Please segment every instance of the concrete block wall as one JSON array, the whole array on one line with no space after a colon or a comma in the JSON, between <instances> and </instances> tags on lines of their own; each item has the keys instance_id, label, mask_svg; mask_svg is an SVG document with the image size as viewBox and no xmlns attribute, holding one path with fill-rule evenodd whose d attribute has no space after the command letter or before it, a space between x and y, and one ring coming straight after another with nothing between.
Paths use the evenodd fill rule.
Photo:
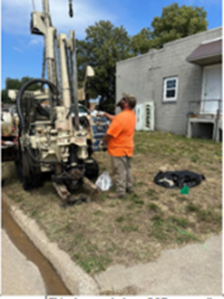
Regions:
<instances>
[{"instance_id":1,"label":"concrete block wall","mask_svg":"<svg viewBox=\"0 0 224 299\"><path fill-rule=\"evenodd\" d=\"M153 101L155 105L155 130L171 132L183 135L187 133L187 124L188 102L193 100L197 101L201 99L202 78L202 67L188 62L185 59L199 46L201 42L214 39L222 36L222 27L210 30L165 44L163 48L159 50L152 50L148 53L134 58L116 63L116 101L120 100L122 92L130 93L136 96L138 103ZM163 102L163 86L165 77L178 77L178 93L176 102Z\"/></svg>"}]
</instances>

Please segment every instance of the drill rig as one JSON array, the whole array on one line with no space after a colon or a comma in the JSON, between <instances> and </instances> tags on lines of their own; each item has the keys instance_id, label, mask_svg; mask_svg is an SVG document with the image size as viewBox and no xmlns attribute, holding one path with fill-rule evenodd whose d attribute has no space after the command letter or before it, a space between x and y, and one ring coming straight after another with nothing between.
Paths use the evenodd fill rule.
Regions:
<instances>
[{"instance_id":1,"label":"drill rig","mask_svg":"<svg viewBox=\"0 0 224 299\"><path fill-rule=\"evenodd\" d=\"M53 27L49 9L49 0L42 0L43 12L33 11L31 21L31 34L44 35L44 54L42 78L38 79L33 79L24 84L17 93L16 102L18 121L18 144L16 149L15 160L16 167L23 184L25 190L41 186L45 178L50 176L54 186L64 203L68 203L71 199L71 191L75 189L82 184L94 192L97 192L97 187L89 179L93 176L98 176L98 164L92 157L94 149L94 143L96 140L96 128L99 124L90 115L79 117L78 104L78 100L85 100L85 86L87 78L94 75L93 69L87 65L83 88L78 90L77 81L76 47L75 44L75 32L71 30L69 36L62 34L57 35L57 29ZM40 84L41 90L38 95L32 94L27 89L33 84ZM48 100L50 109L47 112L40 103L40 99ZM72 1L69 0L69 15L73 16L72 7ZM45 69L47 69L47 79L44 78ZM103 122L101 128L101 132L105 132ZM47 84L48 88L44 88Z\"/></svg>"}]
</instances>

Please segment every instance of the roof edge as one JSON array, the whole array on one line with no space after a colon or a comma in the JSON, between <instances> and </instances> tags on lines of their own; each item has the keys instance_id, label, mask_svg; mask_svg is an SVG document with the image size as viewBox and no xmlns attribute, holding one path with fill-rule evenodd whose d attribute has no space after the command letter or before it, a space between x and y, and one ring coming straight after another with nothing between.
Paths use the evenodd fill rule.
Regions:
<instances>
[{"instance_id":1,"label":"roof edge","mask_svg":"<svg viewBox=\"0 0 224 299\"><path fill-rule=\"evenodd\" d=\"M150 52L150 50L146 53L142 54L138 56L133 57L123 60L116 62L116 64L121 63L123 63L127 61L138 59L143 58L145 56L149 55L153 55L161 52L164 51L164 48L160 48L162 49L159 49L155 52Z\"/></svg>"},{"instance_id":2,"label":"roof edge","mask_svg":"<svg viewBox=\"0 0 224 299\"><path fill-rule=\"evenodd\" d=\"M202 35L208 32L217 31L223 28L223 26L221 26L211 29L206 30L192 35L190 35L186 37L181 38L177 40L172 41L164 44L164 47L169 46L171 45L169 44L179 43L180 41L192 38L196 38L200 35Z\"/></svg>"},{"instance_id":3,"label":"roof edge","mask_svg":"<svg viewBox=\"0 0 224 299\"><path fill-rule=\"evenodd\" d=\"M189 58L185 59L190 62L194 62L195 61L204 59L209 58L218 57L218 56L222 57L221 53L222 55L222 53L217 52L217 53L214 54L216 55L206 55L198 57L191 59L187 59Z\"/></svg>"},{"instance_id":4,"label":"roof edge","mask_svg":"<svg viewBox=\"0 0 224 299\"><path fill-rule=\"evenodd\" d=\"M212 39L212 40L205 41L201 42L201 44L205 44L212 43L217 41L222 40L222 36L220 36L220 37Z\"/></svg>"},{"instance_id":5,"label":"roof edge","mask_svg":"<svg viewBox=\"0 0 224 299\"><path fill-rule=\"evenodd\" d=\"M163 48L157 50L156 52L152 53L148 52L139 56L137 56L116 62L116 66L118 64L127 62L132 60L139 59L145 56L155 54L160 53L165 50L166 47L169 46L170 46L176 43L182 42L184 40L192 38L196 38L200 35L202 35L208 32L217 31L221 29L222 31L223 26L220 26L215 28L206 30L202 32L195 34L176 40L166 43L165 43ZM222 35L221 38L220 37L216 39L218 39L222 39Z\"/></svg>"}]
</instances>

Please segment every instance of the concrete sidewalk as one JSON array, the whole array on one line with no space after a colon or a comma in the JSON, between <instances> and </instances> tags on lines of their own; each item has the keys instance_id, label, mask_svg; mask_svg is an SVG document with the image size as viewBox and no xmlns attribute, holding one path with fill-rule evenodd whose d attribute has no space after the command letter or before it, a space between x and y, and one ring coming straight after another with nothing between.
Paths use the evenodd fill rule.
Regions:
<instances>
[{"instance_id":1,"label":"concrete sidewalk","mask_svg":"<svg viewBox=\"0 0 224 299\"><path fill-rule=\"evenodd\" d=\"M105 271L94 277L91 277L72 261L68 254L58 248L57 244L49 242L44 232L40 230L35 221L29 218L20 210L14 206L11 201L11 210L14 219L42 253L53 265L70 291L74 295L97 295L101 294L144 295L207 295L209 296L222 295L222 235L214 236L210 237L204 244L191 244L179 249L168 250L163 252L160 258L155 262L150 262L146 264L140 264L127 268L122 265L117 265L110 267ZM6 194L2 197L8 202ZM130 294L127 290L131 290Z\"/></svg>"},{"instance_id":2,"label":"concrete sidewalk","mask_svg":"<svg viewBox=\"0 0 224 299\"><path fill-rule=\"evenodd\" d=\"M31 296L38 295L46 295L46 291L44 283L39 270L38 269L35 264L27 260L25 256L19 251L11 241L8 236L4 230L2 230L2 295L6 296L18 295L16 296L27 295Z\"/></svg>"},{"instance_id":3,"label":"concrete sidewalk","mask_svg":"<svg viewBox=\"0 0 224 299\"><path fill-rule=\"evenodd\" d=\"M152 262L145 264L140 264L133 267L127 268L121 265L114 266L109 268L104 272L95 277L100 287L101 291L112 290L120 290L130 288L138 295L222 295L222 235L210 237L204 244L196 244L188 245L182 248L178 249L164 251L161 256L156 262Z\"/></svg>"}]
</instances>

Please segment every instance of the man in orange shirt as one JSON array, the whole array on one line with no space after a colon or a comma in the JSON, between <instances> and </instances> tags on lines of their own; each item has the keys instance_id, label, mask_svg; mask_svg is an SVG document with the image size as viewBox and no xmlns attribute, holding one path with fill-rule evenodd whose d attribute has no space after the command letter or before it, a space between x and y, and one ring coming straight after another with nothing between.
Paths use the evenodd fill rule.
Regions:
<instances>
[{"instance_id":1,"label":"man in orange shirt","mask_svg":"<svg viewBox=\"0 0 224 299\"><path fill-rule=\"evenodd\" d=\"M116 187L116 194L108 194L108 198L121 198L125 196L126 192L133 193L133 180L131 170L131 158L133 154L134 147L134 143L133 139L135 130L136 120L136 116L134 110L133 110L136 104L136 100L135 96L123 94L121 99L117 105L123 110L118 114L114 116L110 115L106 113L105 115L111 122L110 126L107 131L104 137L103 136L103 141L107 143L107 148L112 160L112 166Z\"/></svg>"}]
</instances>

